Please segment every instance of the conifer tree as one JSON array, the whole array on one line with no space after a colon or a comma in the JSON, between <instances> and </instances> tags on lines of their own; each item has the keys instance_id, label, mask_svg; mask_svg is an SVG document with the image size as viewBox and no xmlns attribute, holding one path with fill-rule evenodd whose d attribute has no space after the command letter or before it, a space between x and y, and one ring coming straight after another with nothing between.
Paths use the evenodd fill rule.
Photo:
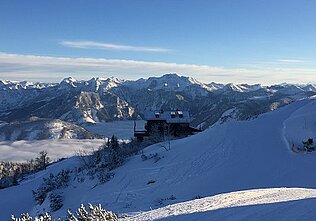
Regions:
<instances>
[{"instance_id":1,"label":"conifer tree","mask_svg":"<svg viewBox=\"0 0 316 221\"><path fill-rule=\"evenodd\" d=\"M50 159L49 158L47 155L48 154L47 151L41 151L39 154L39 155L35 160L36 163L40 169L44 169L46 170L48 164Z\"/></svg>"}]
</instances>

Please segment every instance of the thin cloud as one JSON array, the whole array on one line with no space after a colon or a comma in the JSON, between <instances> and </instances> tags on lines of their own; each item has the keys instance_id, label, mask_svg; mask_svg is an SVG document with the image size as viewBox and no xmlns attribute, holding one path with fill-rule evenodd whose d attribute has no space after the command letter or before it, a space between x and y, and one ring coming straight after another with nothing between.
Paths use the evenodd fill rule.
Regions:
<instances>
[{"instance_id":1,"label":"thin cloud","mask_svg":"<svg viewBox=\"0 0 316 221\"><path fill-rule=\"evenodd\" d=\"M98 76L102 77L113 76L125 79L137 79L143 77L158 76L168 73L179 73L179 74L193 77L205 83L215 81L213 82L227 83L231 82L238 83L259 83L267 85L284 82L295 83L316 83L315 78L316 68L285 68L279 67L256 69L244 68L231 68L217 67L205 65L184 64L160 62L150 62L130 60L108 59L86 58L80 58L58 57L14 54L4 53L0 53L0 79L11 80L26 80L52 82L57 82L65 77L70 76L79 79L87 79Z\"/></svg>"},{"instance_id":2,"label":"thin cloud","mask_svg":"<svg viewBox=\"0 0 316 221\"><path fill-rule=\"evenodd\" d=\"M305 60L297 59L278 59L275 61L285 63L302 63L307 62Z\"/></svg>"},{"instance_id":3,"label":"thin cloud","mask_svg":"<svg viewBox=\"0 0 316 221\"><path fill-rule=\"evenodd\" d=\"M91 41L61 41L60 44L65 47L73 48L88 49L107 50L127 51L134 51L153 52L167 52L171 51L170 49L155 47L132 46L130 45L123 45L108 43L99 42Z\"/></svg>"}]
</instances>

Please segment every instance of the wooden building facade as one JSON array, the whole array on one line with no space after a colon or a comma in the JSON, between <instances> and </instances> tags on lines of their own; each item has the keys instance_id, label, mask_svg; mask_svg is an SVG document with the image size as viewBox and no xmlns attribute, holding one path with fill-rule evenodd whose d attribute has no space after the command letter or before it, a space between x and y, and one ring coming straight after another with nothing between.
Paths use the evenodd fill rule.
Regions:
<instances>
[{"instance_id":1,"label":"wooden building facade","mask_svg":"<svg viewBox=\"0 0 316 221\"><path fill-rule=\"evenodd\" d=\"M162 111L149 111L145 112L143 119L147 121L145 125L145 130L138 131L134 129L134 136L138 139L136 140L142 141L146 137L164 137L168 136L177 137L182 137L190 135L196 132L201 131L197 129L190 126L190 116L188 111L182 111L178 110L174 111L166 111L160 110Z\"/></svg>"}]
</instances>

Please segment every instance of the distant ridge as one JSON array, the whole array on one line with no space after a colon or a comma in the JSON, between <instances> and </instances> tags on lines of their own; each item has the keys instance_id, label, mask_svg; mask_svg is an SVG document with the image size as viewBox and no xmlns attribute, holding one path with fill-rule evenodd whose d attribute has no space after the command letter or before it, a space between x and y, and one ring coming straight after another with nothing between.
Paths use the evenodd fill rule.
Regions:
<instances>
[{"instance_id":1,"label":"distant ridge","mask_svg":"<svg viewBox=\"0 0 316 221\"><path fill-rule=\"evenodd\" d=\"M104 121L108 121L141 118L145 110L174 109L190 110L193 126L200 127L204 129L217 122L222 122L232 119L244 120L275 109L299 99L308 97L316 94L316 86L311 84L305 85L285 84L268 86L241 84L235 84L203 83L191 77L181 76L177 74L167 74L160 77L151 77L147 79L140 79L135 81L119 79L115 77L101 78L93 78L89 80L77 80L71 77L66 78L59 83L36 83L25 81L20 82L3 80L0 81L0 120L8 123L24 121L34 116L40 118L53 120L57 119L79 125L93 124Z\"/></svg>"}]
</instances>

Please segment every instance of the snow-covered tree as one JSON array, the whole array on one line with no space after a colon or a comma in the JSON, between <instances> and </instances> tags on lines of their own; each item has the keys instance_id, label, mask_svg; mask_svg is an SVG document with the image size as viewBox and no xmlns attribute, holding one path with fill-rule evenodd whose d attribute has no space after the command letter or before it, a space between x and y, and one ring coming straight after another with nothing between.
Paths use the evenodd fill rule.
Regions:
<instances>
[{"instance_id":1,"label":"snow-covered tree","mask_svg":"<svg viewBox=\"0 0 316 221\"><path fill-rule=\"evenodd\" d=\"M118 220L117 215L111 212L112 211L107 211L100 206L102 205L93 206L92 204L88 204L88 208L84 208L86 207L82 204L81 205L77 212L77 220L80 221L93 221L97 220L104 221L116 221Z\"/></svg>"},{"instance_id":2,"label":"snow-covered tree","mask_svg":"<svg viewBox=\"0 0 316 221\"><path fill-rule=\"evenodd\" d=\"M78 221L78 219L73 215L69 209L68 208L67 214L66 221Z\"/></svg>"},{"instance_id":3,"label":"snow-covered tree","mask_svg":"<svg viewBox=\"0 0 316 221\"><path fill-rule=\"evenodd\" d=\"M33 219L27 212L26 214L22 214L21 217L17 218L16 217L12 215L11 218L12 221L32 221ZM43 214L45 215L40 215L39 217L35 217L34 220L35 221L51 221L53 220L51 215L47 213Z\"/></svg>"},{"instance_id":4,"label":"snow-covered tree","mask_svg":"<svg viewBox=\"0 0 316 221\"><path fill-rule=\"evenodd\" d=\"M82 204L81 204L76 213L76 215L72 214L70 210L67 211L66 221L118 221L118 218L116 214L110 211L105 211L100 204L95 206L89 203L87 208ZM38 216L40 217L36 217L35 216L34 221L44 221L61 220L59 219L54 219L48 212L43 215ZM26 213L27 214L23 214L18 218L12 215L11 218L12 221L32 221L33 219L30 215Z\"/></svg>"},{"instance_id":5,"label":"snow-covered tree","mask_svg":"<svg viewBox=\"0 0 316 221\"><path fill-rule=\"evenodd\" d=\"M14 221L32 221L32 217L27 213L25 214L21 214L21 217L20 218L16 218L13 214L11 217L11 220Z\"/></svg>"}]
</instances>

